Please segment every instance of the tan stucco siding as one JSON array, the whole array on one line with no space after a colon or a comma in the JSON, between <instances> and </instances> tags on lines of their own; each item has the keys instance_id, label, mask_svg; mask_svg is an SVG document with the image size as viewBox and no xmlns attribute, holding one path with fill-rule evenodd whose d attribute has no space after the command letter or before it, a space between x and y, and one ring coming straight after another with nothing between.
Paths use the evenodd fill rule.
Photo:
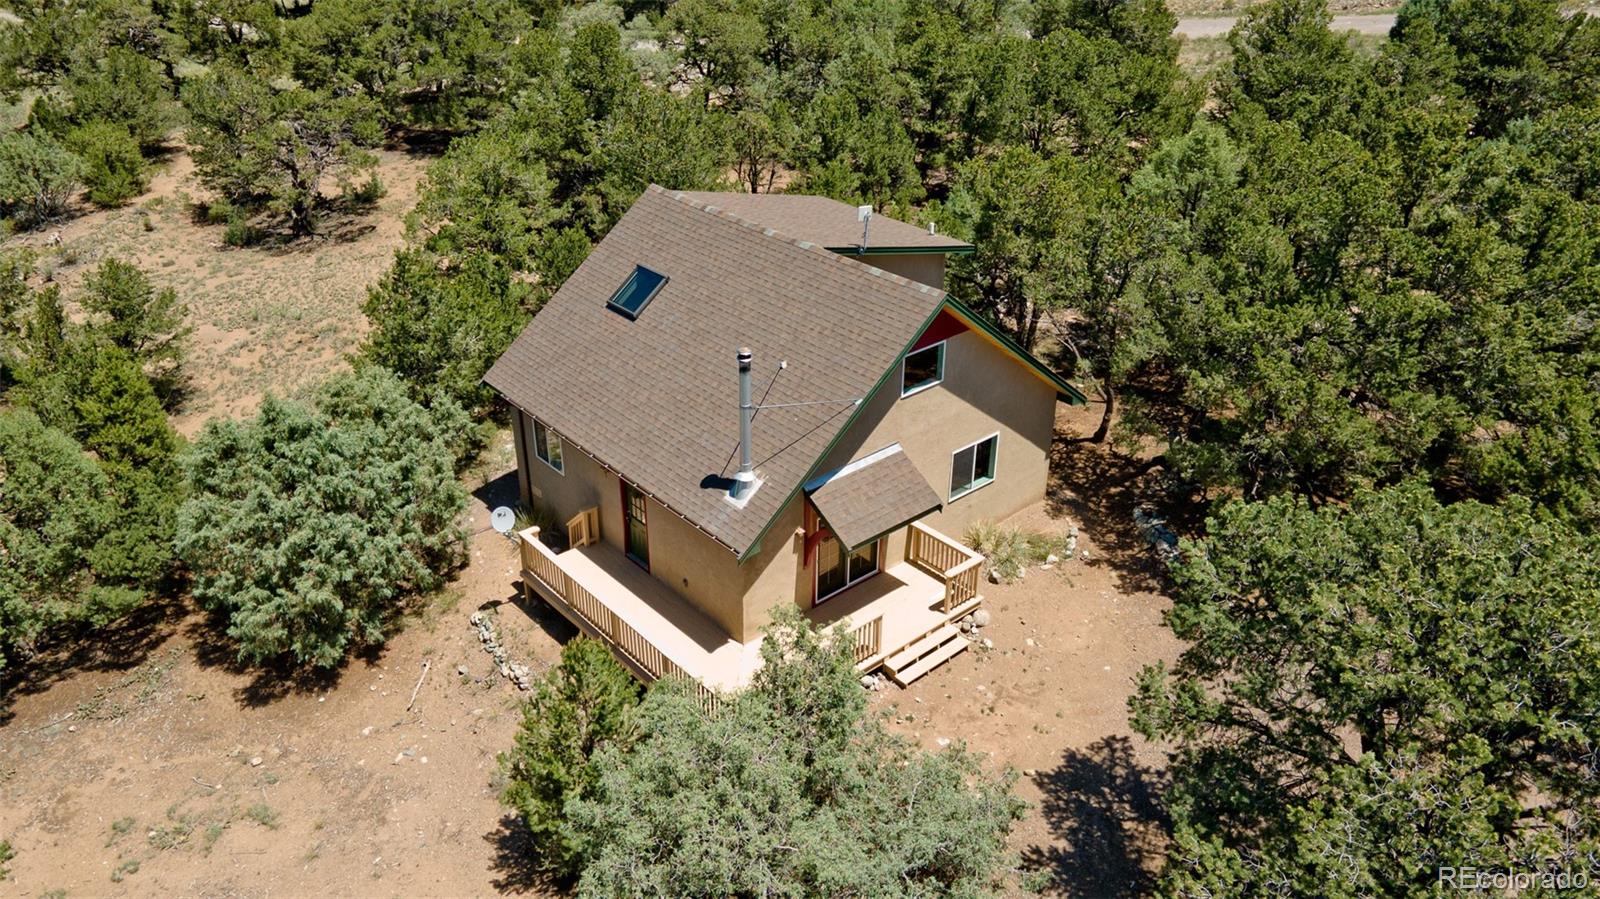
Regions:
<instances>
[{"instance_id":1,"label":"tan stucco siding","mask_svg":"<svg viewBox=\"0 0 1600 899\"><path fill-rule=\"evenodd\" d=\"M565 529L565 523L582 510L598 506L600 510L602 537L608 544L620 549L622 526L620 488L617 477L573 446L563 444L563 471L559 473L534 453L533 418L524 414L517 438L520 444L519 459L523 460L525 492L534 505L545 510L555 519L557 527Z\"/></svg>"},{"instance_id":2,"label":"tan stucco siding","mask_svg":"<svg viewBox=\"0 0 1600 899\"><path fill-rule=\"evenodd\" d=\"M803 496L787 505L769 530L756 556L745 562L745 640L754 639L771 620L775 609L788 602L809 608L811 592L810 572L802 567L804 547L803 528Z\"/></svg>"},{"instance_id":3,"label":"tan stucco siding","mask_svg":"<svg viewBox=\"0 0 1600 899\"><path fill-rule=\"evenodd\" d=\"M924 521L958 540L972 523L1006 517L1044 497L1048 476L1048 455L1053 433L1055 389L977 332L967 330L946 341L944 381L902 399L900 371L893 372L820 467L825 472L897 442L945 503L945 508ZM949 500L952 458L956 450L998 433L995 481L954 500ZM903 534L890 549L890 559L903 557Z\"/></svg>"},{"instance_id":4,"label":"tan stucco siding","mask_svg":"<svg viewBox=\"0 0 1600 899\"><path fill-rule=\"evenodd\" d=\"M920 283L943 289L945 273L945 256L941 253L891 254L855 255L846 252L842 255Z\"/></svg>"},{"instance_id":5,"label":"tan stucco siding","mask_svg":"<svg viewBox=\"0 0 1600 899\"><path fill-rule=\"evenodd\" d=\"M734 553L653 499L647 503L647 533L651 574L687 600L738 640L745 631L744 574Z\"/></svg>"}]
</instances>

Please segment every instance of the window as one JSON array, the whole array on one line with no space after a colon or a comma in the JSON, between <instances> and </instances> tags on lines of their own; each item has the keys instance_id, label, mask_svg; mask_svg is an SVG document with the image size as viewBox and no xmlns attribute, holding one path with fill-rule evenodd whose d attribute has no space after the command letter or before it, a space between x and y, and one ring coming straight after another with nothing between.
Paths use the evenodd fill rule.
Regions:
<instances>
[{"instance_id":1,"label":"window","mask_svg":"<svg viewBox=\"0 0 1600 899\"><path fill-rule=\"evenodd\" d=\"M941 342L907 354L903 362L902 398L942 382L944 373L945 341Z\"/></svg>"},{"instance_id":2,"label":"window","mask_svg":"<svg viewBox=\"0 0 1600 899\"><path fill-rule=\"evenodd\" d=\"M983 440L954 452L949 497L952 501L994 481L998 435L991 435Z\"/></svg>"},{"instance_id":3,"label":"window","mask_svg":"<svg viewBox=\"0 0 1600 899\"><path fill-rule=\"evenodd\" d=\"M563 455L563 445L560 437L541 423L535 418L533 425L535 455L556 471L564 474Z\"/></svg>"},{"instance_id":4,"label":"window","mask_svg":"<svg viewBox=\"0 0 1600 899\"><path fill-rule=\"evenodd\" d=\"M846 552L841 542L835 537L829 536L816 547L816 601L820 602L878 572L879 568L878 548L880 541L874 541L852 552Z\"/></svg>"},{"instance_id":5,"label":"window","mask_svg":"<svg viewBox=\"0 0 1600 899\"><path fill-rule=\"evenodd\" d=\"M668 281L668 277L643 266L636 266L630 276L608 302L608 307L631 319L637 319L645 307Z\"/></svg>"}]
</instances>

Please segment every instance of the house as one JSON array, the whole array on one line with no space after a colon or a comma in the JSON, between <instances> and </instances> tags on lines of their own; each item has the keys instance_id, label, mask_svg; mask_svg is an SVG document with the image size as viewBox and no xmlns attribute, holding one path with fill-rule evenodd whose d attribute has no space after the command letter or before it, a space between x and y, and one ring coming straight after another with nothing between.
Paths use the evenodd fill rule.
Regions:
<instances>
[{"instance_id":1,"label":"house","mask_svg":"<svg viewBox=\"0 0 1600 899\"><path fill-rule=\"evenodd\" d=\"M525 585L590 634L604 639L642 679L685 673L714 690L737 689L758 667L760 638L776 607L797 603L816 624L854 630L859 664L908 682L967 646L954 623L979 605L982 558L955 538L976 521L1000 519L1044 497L1056 402L1084 402L1076 390L941 289L946 255L972 251L968 244L820 197L675 192L652 186L642 195L484 377L513 407L521 500L561 525L520 533Z\"/></svg>"}]
</instances>

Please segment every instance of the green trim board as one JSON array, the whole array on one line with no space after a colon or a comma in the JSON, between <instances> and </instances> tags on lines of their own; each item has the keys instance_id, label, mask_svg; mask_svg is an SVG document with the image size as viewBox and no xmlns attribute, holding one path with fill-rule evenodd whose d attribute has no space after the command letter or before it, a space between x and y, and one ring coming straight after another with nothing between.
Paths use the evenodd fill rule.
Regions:
<instances>
[{"instance_id":1,"label":"green trim board","mask_svg":"<svg viewBox=\"0 0 1600 899\"><path fill-rule=\"evenodd\" d=\"M943 247L884 247L870 246L864 251L857 246L825 247L829 251L841 255L867 256L880 255L969 255L975 253L976 248L970 245Z\"/></svg>"}]
</instances>

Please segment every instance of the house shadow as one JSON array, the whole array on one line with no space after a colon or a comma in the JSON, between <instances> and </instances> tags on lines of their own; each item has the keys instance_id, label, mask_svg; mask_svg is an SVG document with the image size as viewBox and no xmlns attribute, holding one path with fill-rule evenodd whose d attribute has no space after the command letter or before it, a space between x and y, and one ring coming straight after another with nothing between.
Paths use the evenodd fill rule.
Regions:
<instances>
[{"instance_id":1,"label":"house shadow","mask_svg":"<svg viewBox=\"0 0 1600 899\"><path fill-rule=\"evenodd\" d=\"M515 509L519 501L517 471L513 468L490 480L481 486L471 491L471 495L487 509L491 511L498 506L505 506Z\"/></svg>"},{"instance_id":2,"label":"house shadow","mask_svg":"<svg viewBox=\"0 0 1600 899\"><path fill-rule=\"evenodd\" d=\"M1133 897L1152 893L1170 822L1157 800L1166 776L1136 761L1129 737L1110 735L1082 751L1068 749L1056 769L1040 772L1035 779L1043 794L1040 811L1057 844L1030 847L1023 852L1024 869L1047 872L1051 877L1048 894L1069 897Z\"/></svg>"},{"instance_id":3,"label":"house shadow","mask_svg":"<svg viewBox=\"0 0 1600 899\"><path fill-rule=\"evenodd\" d=\"M494 851L491 868L494 873L493 886L502 894L523 894L534 892L544 895L565 895L570 885L552 876L537 864L540 854L523 822L515 814L502 816L495 829L484 835L484 840L492 846Z\"/></svg>"}]
</instances>

